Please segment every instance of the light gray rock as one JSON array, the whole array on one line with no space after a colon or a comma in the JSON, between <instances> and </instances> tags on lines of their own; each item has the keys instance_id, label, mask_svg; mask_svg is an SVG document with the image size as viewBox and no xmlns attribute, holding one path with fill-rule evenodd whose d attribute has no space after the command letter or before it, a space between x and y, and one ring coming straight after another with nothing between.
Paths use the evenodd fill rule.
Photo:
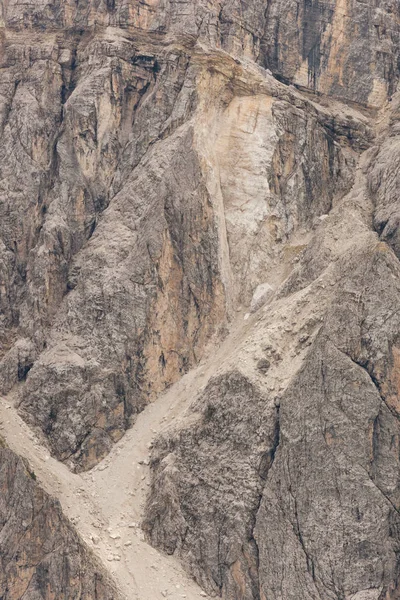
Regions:
<instances>
[{"instance_id":1,"label":"light gray rock","mask_svg":"<svg viewBox=\"0 0 400 600\"><path fill-rule=\"evenodd\" d=\"M370 189L375 198L374 225L382 240L388 243L400 258L400 209L398 199L398 191L400 187L400 181L397 167L400 157L400 95L398 91L392 99L390 115L390 135L380 146L374 163L374 167L369 176Z\"/></svg>"},{"instance_id":2,"label":"light gray rock","mask_svg":"<svg viewBox=\"0 0 400 600\"><path fill-rule=\"evenodd\" d=\"M299 3L294 0L271 0L266 7L264 33L260 45L263 63L276 76L301 87L310 88L325 94L375 106L381 106L395 91L399 75L398 59L399 39L399 3L387 0L381 2L350 0L328 2L324 1Z\"/></svg>"},{"instance_id":3,"label":"light gray rock","mask_svg":"<svg viewBox=\"0 0 400 600\"><path fill-rule=\"evenodd\" d=\"M74 529L62 513L59 502L44 492L35 481L36 477L25 461L10 450L2 447L0 451L0 488L1 492L0 513L1 540L0 545L0 595L6 600L23 598L29 600L49 600L53 598L84 598L88 600L119 600L120 597L110 580L89 549L82 543Z\"/></svg>"},{"instance_id":4,"label":"light gray rock","mask_svg":"<svg viewBox=\"0 0 400 600\"><path fill-rule=\"evenodd\" d=\"M254 313L265 304L272 295L274 291L274 289L271 285L267 283L263 283L258 286L254 292L251 303L250 308L250 312Z\"/></svg>"},{"instance_id":5,"label":"light gray rock","mask_svg":"<svg viewBox=\"0 0 400 600\"><path fill-rule=\"evenodd\" d=\"M45 438L53 455L78 471L88 469L101 460L151 401L208 354L224 338L238 307L252 305L252 311L267 298L266 281L276 290L267 310L247 319L215 375L200 394L191 388L195 400L185 419L152 444L151 483L144 524L147 537L156 546L176 555L207 592L232 600L395 600L399 595L399 404L400 334L399 91L400 8L397 0L334 0L206 1L134 3L123 0L9 0L0 6L0 389L16 396L21 416ZM23 577L14 573L21 555L9 515L15 507L7 492L17 473L28 502L43 498L42 530L30 538L26 563L33 572L31 600L43 597L42 562L51 561L48 573L57 597L75 595L64 582L64 562L53 545L44 559L48 520L55 518L73 547L74 582L88 598L112 598L106 584L100 595L93 591L92 559L87 577L80 574L86 555L56 507L26 476L24 463L8 455L3 460L4 509L2 595L22 596Z\"/></svg>"},{"instance_id":6,"label":"light gray rock","mask_svg":"<svg viewBox=\"0 0 400 600\"><path fill-rule=\"evenodd\" d=\"M0 151L1 278L0 385L4 394L17 382L21 415L45 435L55 456L74 463L77 470L90 468L106 454L149 401L175 381L201 358L208 343L221 337L237 305L250 302L254 288L279 272L280 254L300 229L311 230L315 217L328 212L334 199L347 193L351 186L358 152L369 144L372 134L366 117L352 109L337 110L317 105L266 74L257 64L239 63L216 47L211 25L181 39L178 29L184 25L173 16L179 7L173 3L168 14L135 15L125 4L52 7L15 2L5 6L1 87L3 145ZM235 18L223 34L224 47L246 55L253 47L239 51L236 38L245 34L236 22L238 6L230 6ZM256 24L262 4L253 5L245 18ZM119 28L127 20L143 29L141 33ZM30 349L23 358L18 345L23 338ZM189 5L200 14L204 6Z\"/></svg>"},{"instance_id":7,"label":"light gray rock","mask_svg":"<svg viewBox=\"0 0 400 600\"><path fill-rule=\"evenodd\" d=\"M375 233L372 220L377 199L384 197L384 191L371 189L370 179L379 167L387 142L363 155L353 189L318 226L295 269L243 345L232 349L232 359L223 368L217 384L213 379L192 406L192 412L202 416L183 429L172 430L159 439L152 454L153 480L143 527L152 543L179 556L188 570L208 592L239 599L272 598L282 599L395 598L398 593L398 570L400 489L398 481L399 463L399 415L400 263L394 252ZM229 368L234 361L241 371L235 377L247 391L240 396L240 410L235 410L236 387ZM260 468L263 463L256 449L270 456L262 478ZM261 344L266 358L261 359L258 345L263 338L274 339L275 343ZM250 353L255 357L253 370L242 357ZM219 489L230 502L220 510ZM263 430L263 447L252 436ZM212 424L206 430L203 424L209 414ZM263 362L268 362L268 369L257 375ZM226 442L233 436L233 448ZM257 426L248 423L255 418Z\"/></svg>"}]
</instances>

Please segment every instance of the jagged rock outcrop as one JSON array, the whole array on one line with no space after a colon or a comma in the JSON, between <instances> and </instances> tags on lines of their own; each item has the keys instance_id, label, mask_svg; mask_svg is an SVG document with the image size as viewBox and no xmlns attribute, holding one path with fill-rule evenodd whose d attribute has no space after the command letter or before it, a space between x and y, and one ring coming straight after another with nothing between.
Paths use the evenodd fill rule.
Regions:
<instances>
[{"instance_id":1,"label":"jagged rock outcrop","mask_svg":"<svg viewBox=\"0 0 400 600\"><path fill-rule=\"evenodd\" d=\"M333 201L351 189L358 153L371 143L371 130L366 116L339 103L324 107L281 84L249 58L259 56L253 47L239 49L238 40L245 45L244 29L254 27L262 38L262 6L255 4L242 21L237 7L225 6L221 13L193 2L185 20L175 19L179 6L142 8L135 15L128 5L33 5L15 2L3 6L2 51L2 206L1 296L2 316L0 378L3 394L19 383L20 408L27 421L41 429L56 456L78 469L92 467L122 434L148 402L200 359L209 340L220 338L235 307L250 299L255 288L281 269L280 251L298 230L309 229L316 218L330 211ZM227 12L232 11L232 22L227 26ZM233 58L219 47L243 58Z\"/></svg>"},{"instance_id":2,"label":"jagged rock outcrop","mask_svg":"<svg viewBox=\"0 0 400 600\"><path fill-rule=\"evenodd\" d=\"M0 451L0 488L1 492L0 509L0 596L5 600L23 599L30 600L42 600L76 598L88 600L116 600L120 597L103 569L97 562L89 549L85 547L72 526L63 515L58 501L47 494L40 488L33 473L25 461L10 450L2 447Z\"/></svg>"},{"instance_id":3,"label":"jagged rock outcrop","mask_svg":"<svg viewBox=\"0 0 400 600\"><path fill-rule=\"evenodd\" d=\"M400 263L396 256L398 229L396 188L398 98L396 94L379 143L361 157L353 189L318 226L296 267L258 317L241 345L221 367L218 381L211 381L193 405L186 426L160 438L153 451L153 485L148 500L145 528L151 541L168 552L177 552L191 573L208 590L229 598L322 598L383 599L396 598L399 592L398 570L400 490L398 485L399 459L397 448L399 437L399 322ZM238 381L242 390L238 407L234 406Z\"/></svg>"},{"instance_id":4,"label":"jagged rock outcrop","mask_svg":"<svg viewBox=\"0 0 400 600\"><path fill-rule=\"evenodd\" d=\"M13 396L25 420L39 431L54 456L76 471L89 469L102 459L150 401L211 352L260 285L270 291L252 304L237 344L225 356L216 375L195 396L192 407L176 426L155 441L151 461L152 480L143 528L152 544L177 556L206 591L234 600L298 599L389 600L399 597L399 372L400 306L399 116L400 6L396 0L306 0L153 2L149 4L117 0L19 2L9 0L1 5L0 38L0 310L0 390ZM50 518L55 505L49 503L42 518Z\"/></svg>"},{"instance_id":5,"label":"jagged rock outcrop","mask_svg":"<svg viewBox=\"0 0 400 600\"><path fill-rule=\"evenodd\" d=\"M357 0L305 0L301 3L294 0L270 0L266 5L264 34L261 40L261 53L263 64L275 74L285 80L316 91L359 103L380 107L395 91L399 75L399 25L400 11L398 3L392 0L377 3L369 1L361 2Z\"/></svg>"},{"instance_id":6,"label":"jagged rock outcrop","mask_svg":"<svg viewBox=\"0 0 400 600\"><path fill-rule=\"evenodd\" d=\"M400 209L398 199L399 180L398 167L400 156L400 96L397 92L392 99L388 116L389 120L390 134L383 141L378 150L369 179L370 189L375 198L374 227L383 241L387 242L394 250L398 258L400 258Z\"/></svg>"}]
</instances>

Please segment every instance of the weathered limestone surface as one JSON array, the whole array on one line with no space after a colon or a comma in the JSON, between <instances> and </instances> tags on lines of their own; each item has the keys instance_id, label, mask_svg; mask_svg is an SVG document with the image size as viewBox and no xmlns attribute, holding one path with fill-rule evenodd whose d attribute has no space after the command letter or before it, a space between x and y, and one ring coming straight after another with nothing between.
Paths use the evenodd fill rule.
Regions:
<instances>
[{"instance_id":1,"label":"weathered limestone surface","mask_svg":"<svg viewBox=\"0 0 400 600\"><path fill-rule=\"evenodd\" d=\"M342 250L344 221L336 214L336 224L330 216L316 231L332 257L332 237L340 242L334 266L320 269L320 275L299 291L284 290L285 296L270 303L242 345L222 367L220 376L210 382L194 404L188 426L160 438L153 452L153 486L149 496L145 528L152 542L169 552L178 552L192 574L206 589L230 598L365 598L396 598L398 593L399 457L398 367L400 266L395 254L356 218L352 218L352 230L357 242ZM294 290L300 287L293 277Z\"/></svg>"},{"instance_id":2,"label":"weathered limestone surface","mask_svg":"<svg viewBox=\"0 0 400 600\"><path fill-rule=\"evenodd\" d=\"M73 528L62 514L59 502L46 494L35 481L35 476L24 460L6 448L0 448L0 488L1 492L0 507L0 596L6 600L12 600L22 598L29 600L42 600L76 598L88 600L117 600L119 596L113 587L103 569L99 566L89 550L82 543Z\"/></svg>"},{"instance_id":3,"label":"weathered limestone surface","mask_svg":"<svg viewBox=\"0 0 400 600\"><path fill-rule=\"evenodd\" d=\"M184 427L177 427L157 440L152 457L153 480L144 526L151 541L166 551L178 553L189 571L207 590L227 598L390 599L399 596L398 556L399 548L399 416L400 264L398 259L397 144L398 98L396 93L375 145L361 156L352 189L317 226L293 270L264 308L256 313L242 341L221 366L218 377L210 381L192 405Z\"/></svg>"},{"instance_id":4,"label":"weathered limestone surface","mask_svg":"<svg viewBox=\"0 0 400 600\"><path fill-rule=\"evenodd\" d=\"M378 2L354 0L305 0L301 3L294 0L272 0L267 3L264 34L261 40L261 53L263 64L276 74L289 81L323 93L374 106L380 106L395 90L399 75L398 53L400 8L396 0L386 0Z\"/></svg>"},{"instance_id":5,"label":"weathered limestone surface","mask_svg":"<svg viewBox=\"0 0 400 600\"><path fill-rule=\"evenodd\" d=\"M95 466L153 399L212 351L243 307L249 310L254 293L260 285L271 292L254 302L239 338L203 390L193 390L193 405L183 420L155 442L151 461L152 481L143 525L150 542L169 553L175 553L205 590L233 600L391 600L399 597L400 284L399 125L400 4L395 0L289 0L133 2L129 0L5 1L0 10L0 392L15 398L23 418L40 433L54 456L79 472ZM5 482L14 471L46 506L42 518L63 521L58 508L26 476L24 463L4 452ZM64 522L61 547L73 540L77 570L84 550ZM51 565L51 588L69 597ZM97 593L90 582L87 598L108 598L108 587ZM58 553L53 568L63 568ZM5 496L4 512L13 502Z\"/></svg>"},{"instance_id":6,"label":"weathered limestone surface","mask_svg":"<svg viewBox=\"0 0 400 600\"><path fill-rule=\"evenodd\" d=\"M324 107L281 84L253 61L259 56L244 30L261 28L262 4L252 4L242 13L240 6L206 7L201 4L139 5L136 13L130 4L13 3L3 5L1 93L2 136L1 167L1 343L0 382L4 394L20 383L19 400L23 417L42 430L56 456L80 469L95 465L149 401L200 359L209 340L219 338L237 304L249 301L257 285L281 270L281 247L299 231L309 229L316 217L328 213L335 198L345 195L352 185L358 153L371 142L371 129L365 115L339 104Z\"/></svg>"}]
</instances>

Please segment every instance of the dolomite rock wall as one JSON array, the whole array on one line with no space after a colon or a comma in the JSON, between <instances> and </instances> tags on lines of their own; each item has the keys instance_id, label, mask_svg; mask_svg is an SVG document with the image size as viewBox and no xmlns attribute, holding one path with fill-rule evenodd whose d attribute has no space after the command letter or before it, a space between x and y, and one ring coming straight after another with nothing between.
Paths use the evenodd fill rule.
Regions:
<instances>
[{"instance_id":1,"label":"dolomite rock wall","mask_svg":"<svg viewBox=\"0 0 400 600\"><path fill-rule=\"evenodd\" d=\"M237 305L249 301L257 284L281 274L281 247L299 231L307 231L352 185L357 156L370 143L371 133L367 117L340 105L324 108L275 80L241 52L243 63L217 48L233 49L235 35L221 26L220 41L211 38L211 25L200 25L195 36L179 37L172 4L165 27L155 23L166 16L159 5L144 19L125 21L127 6L50 7L10 4L3 8L2 132L2 209L1 296L2 316L0 377L3 394L19 383L19 402L23 416L43 432L56 456L78 469L89 468L105 455L148 402L200 359L209 340L220 338ZM255 20L257 6L247 17Z\"/></svg>"},{"instance_id":2,"label":"dolomite rock wall","mask_svg":"<svg viewBox=\"0 0 400 600\"><path fill-rule=\"evenodd\" d=\"M356 186L345 203L341 205L319 226L297 269L271 302L259 311L242 342L220 367L219 375L211 380L192 405L186 426L174 428L158 440L152 454L153 479L144 526L152 544L179 555L188 570L207 591L228 598L252 599L257 598L396 598L398 594L399 503L398 468L399 413L398 408L399 301L400 267L394 252L369 229L371 209L365 187Z\"/></svg>"},{"instance_id":3,"label":"dolomite rock wall","mask_svg":"<svg viewBox=\"0 0 400 600\"><path fill-rule=\"evenodd\" d=\"M174 428L158 440L152 454L153 479L144 527L152 544L179 555L191 574L208 590L228 598L390 599L398 597L399 506L398 465L399 415L399 301L400 271L397 242L396 175L385 170L396 163L398 104L397 94L379 142L361 157L353 188L317 227L293 271L269 303L254 316L241 343L221 365L218 376L211 380L192 405L186 426ZM390 141L394 144L388 157Z\"/></svg>"},{"instance_id":4,"label":"dolomite rock wall","mask_svg":"<svg viewBox=\"0 0 400 600\"><path fill-rule=\"evenodd\" d=\"M24 460L6 448L0 448L0 488L1 492L0 513L0 596L6 600L23 598L27 600L81 598L87 600L116 600L120 598L104 571L80 540L77 534L62 513L59 502L46 494L35 481L35 476Z\"/></svg>"},{"instance_id":5,"label":"dolomite rock wall","mask_svg":"<svg viewBox=\"0 0 400 600\"><path fill-rule=\"evenodd\" d=\"M0 7L0 387L15 399L24 418L39 431L54 456L76 470L89 469L102 459L150 401L197 363L223 338L238 309L249 305L256 286L268 282L277 292L248 321L238 345L225 357L216 376L196 396L184 423L167 432L153 445L152 480L144 524L149 541L177 557L206 590L229 599L393 600L399 596L398 472L399 362L399 97L398 93L400 16L399 2L286 0L136 3L124 0L74 2L6 0ZM62 518L48 499L42 519ZM24 464L7 455L2 463L10 471ZM96 596L88 581L88 597L108 597L108 587ZM54 570L54 589L66 588ZM83 560L75 537L76 561Z\"/></svg>"},{"instance_id":6,"label":"dolomite rock wall","mask_svg":"<svg viewBox=\"0 0 400 600\"><path fill-rule=\"evenodd\" d=\"M276 74L291 82L319 92L348 100L380 107L394 93L399 75L399 28L400 8L395 0L379 2L352 0L306 0L299 2L292 0L271 0L267 5L265 16L266 25L261 43L263 64Z\"/></svg>"}]
</instances>

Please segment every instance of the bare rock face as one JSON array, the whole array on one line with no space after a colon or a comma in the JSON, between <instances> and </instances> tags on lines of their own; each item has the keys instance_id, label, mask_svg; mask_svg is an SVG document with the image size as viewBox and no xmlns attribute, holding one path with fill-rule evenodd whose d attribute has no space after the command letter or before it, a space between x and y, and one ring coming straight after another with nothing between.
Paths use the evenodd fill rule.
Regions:
<instances>
[{"instance_id":1,"label":"bare rock face","mask_svg":"<svg viewBox=\"0 0 400 600\"><path fill-rule=\"evenodd\" d=\"M392 98L389 116L390 135L385 139L377 151L376 159L369 180L371 191L376 199L374 217L374 226L381 238L393 248L398 258L400 257L400 209L398 201L399 177L397 166L400 154L400 95L398 91Z\"/></svg>"},{"instance_id":2,"label":"bare rock face","mask_svg":"<svg viewBox=\"0 0 400 600\"><path fill-rule=\"evenodd\" d=\"M141 7L136 14L126 3L52 4L15 3L3 7L1 101L3 142L0 158L2 195L1 210L1 342L0 381L3 394L18 384L21 415L44 433L54 454L78 470L91 467L108 452L147 403L199 360L210 340L219 339L236 307L250 300L258 284L272 281L281 270L280 251L300 231L311 229L316 217L328 213L335 198L345 195L352 186L358 153L370 144L371 128L365 115L341 105L322 106L280 83L255 63L262 34L263 7L255 2L240 18L238 6L211 7L190 3L183 20L177 19L181 5Z\"/></svg>"},{"instance_id":3,"label":"bare rock face","mask_svg":"<svg viewBox=\"0 0 400 600\"><path fill-rule=\"evenodd\" d=\"M397 2L390 0L377 3L368 1L362 2L355 0L317 1L309 0L299 3L294 0L271 0L267 5L265 17L265 28L261 43L263 62L272 72L290 82L330 95L378 107L394 93L399 76L398 58L399 36L399 7Z\"/></svg>"},{"instance_id":4,"label":"bare rock face","mask_svg":"<svg viewBox=\"0 0 400 600\"><path fill-rule=\"evenodd\" d=\"M396 443L399 437L398 394L398 362L400 270L398 260L390 249L359 223L358 244L340 255L333 269L330 264L312 284L290 296L273 302L245 342L221 368L221 375L210 382L193 406L189 425L161 438L153 451L153 487L149 495L145 528L152 542L166 551L178 553L192 574L207 590L229 598L336 598L350 598L367 591L374 599L398 597L399 460ZM336 288L327 297L325 286ZM340 222L328 233L338 233Z\"/></svg>"},{"instance_id":5,"label":"bare rock face","mask_svg":"<svg viewBox=\"0 0 400 600\"><path fill-rule=\"evenodd\" d=\"M79 275L73 290L66 296L45 350L31 371L23 393L22 405L25 412L32 415L49 437L61 459L65 459L78 448L75 460L81 460L85 466L93 465L129 425L131 418L144 407L149 397L161 390L192 364L212 329L212 318L217 318L223 293L213 266L218 263L217 240L208 203L208 194L199 174L198 161L191 148L192 133L188 130L182 132L166 147L162 144L157 152L149 154L146 167L127 184L127 188L118 194L101 222L90 246L83 250L72 268ZM205 254L196 257L192 239L197 236ZM171 171L159 166L163 159ZM183 201L186 192L189 201Z\"/></svg>"},{"instance_id":6,"label":"bare rock face","mask_svg":"<svg viewBox=\"0 0 400 600\"><path fill-rule=\"evenodd\" d=\"M150 465L152 478L143 526L150 543L176 556L207 592L232 600L393 600L399 597L399 465L400 299L399 120L400 9L397 0L332 0L206 1L137 3L124 0L7 1L0 7L0 392L14 396L21 414L41 435L55 457L78 472L96 466L150 402L201 360L209 358L243 308L247 318L203 389L189 389L194 403L178 423L155 441ZM30 480L23 462L4 450L4 546L3 585L5 597L74 597L68 586L81 586L89 598L111 598L106 582L96 585L95 568L55 504ZM40 505L40 530L29 535L29 555L19 548L13 527L24 528L9 510L25 511L21 490ZM23 515L28 528L38 527L34 518ZM79 568L87 559L90 569L84 577ZM250 307L259 289L269 291ZM71 566L62 553L71 546ZM26 577L14 575L16 562Z\"/></svg>"},{"instance_id":7,"label":"bare rock face","mask_svg":"<svg viewBox=\"0 0 400 600\"><path fill-rule=\"evenodd\" d=\"M70 456L87 468L100 459L151 397L182 374L202 351L205 341L224 318L224 293L218 277L218 246L213 214L192 141L193 133L189 125L168 142L163 142L190 113L193 102L190 73L183 89L189 59L181 51L163 52L163 66L151 51L138 52L133 43L112 32L86 36L64 35L61 40L33 28L27 37L17 28L3 35L8 79L18 81L6 90L4 134L15 151L11 153L4 148L5 200L3 204L4 244L2 266L4 271L2 384L4 393L28 375L27 390L20 395L25 417L42 428L60 459ZM16 346L22 332L30 351L23 355ZM31 63L29 42L34 43L38 58ZM42 95L43 79L52 76L52 82ZM115 202L98 222L112 196ZM134 169L142 159L146 165L138 173ZM94 239L91 248L85 246L89 238ZM194 257L196 243L202 249ZM28 56L21 64L18 55ZM160 145L149 149L159 139Z\"/></svg>"},{"instance_id":8,"label":"bare rock face","mask_svg":"<svg viewBox=\"0 0 400 600\"><path fill-rule=\"evenodd\" d=\"M376 145L361 156L353 188L318 225L292 272L265 307L255 314L238 347L222 362L218 378L212 379L190 408L186 427L177 427L159 438L152 455L153 482L144 527L151 542L167 551L178 554L191 574L210 592L229 598L329 599L396 598L400 592L398 571L400 490L398 485L399 393L400 265L397 255L396 174L387 170L396 163L397 94L390 115Z\"/></svg>"},{"instance_id":9,"label":"bare rock face","mask_svg":"<svg viewBox=\"0 0 400 600\"><path fill-rule=\"evenodd\" d=\"M46 494L36 482L34 473L30 471L25 461L6 448L0 448L0 488L1 492L0 513L0 560L1 564L0 581L0 596L6 600L21 598L29 600L80 598L88 600L117 600L119 596L103 570L97 563L89 550L84 546L73 528L62 514L59 502Z\"/></svg>"}]
</instances>

